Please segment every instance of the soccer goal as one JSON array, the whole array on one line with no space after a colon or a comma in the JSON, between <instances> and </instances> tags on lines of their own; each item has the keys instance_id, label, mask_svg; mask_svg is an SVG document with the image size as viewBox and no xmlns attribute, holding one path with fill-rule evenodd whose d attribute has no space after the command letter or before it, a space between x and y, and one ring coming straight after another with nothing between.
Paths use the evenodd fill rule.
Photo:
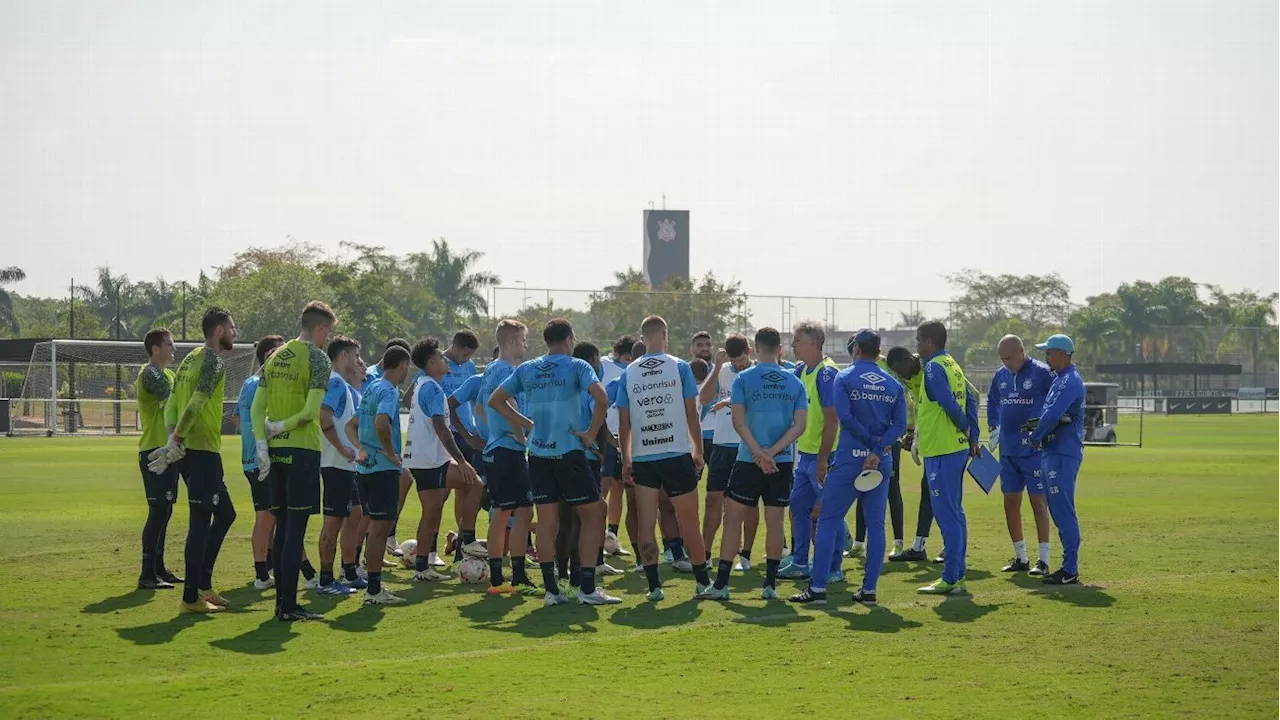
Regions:
<instances>
[{"instance_id":1,"label":"soccer goal","mask_svg":"<svg viewBox=\"0 0 1280 720\"><path fill-rule=\"evenodd\" d=\"M10 403L10 435L61 435L92 436L137 434L141 432L135 385L136 375L149 358L141 341L75 340L52 340L34 345L20 397ZM231 351L222 354L226 370L225 396L223 400L224 433L228 431L235 413L235 401L243 380L255 371L254 344L236 344ZM169 368L176 369L182 359L201 344L185 342L175 344L174 359Z\"/></svg>"}]
</instances>

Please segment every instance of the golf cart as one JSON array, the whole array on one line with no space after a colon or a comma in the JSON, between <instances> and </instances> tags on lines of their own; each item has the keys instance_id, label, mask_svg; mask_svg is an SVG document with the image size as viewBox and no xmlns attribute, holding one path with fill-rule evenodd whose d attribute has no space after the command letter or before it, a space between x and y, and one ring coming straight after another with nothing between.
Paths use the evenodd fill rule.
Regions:
<instances>
[{"instance_id":1,"label":"golf cart","mask_svg":"<svg viewBox=\"0 0 1280 720\"><path fill-rule=\"evenodd\" d=\"M1086 396L1085 400L1084 439L1085 443L1115 445L1117 441L1115 427L1118 421L1118 403L1120 386L1114 383L1096 382L1085 382Z\"/></svg>"}]
</instances>

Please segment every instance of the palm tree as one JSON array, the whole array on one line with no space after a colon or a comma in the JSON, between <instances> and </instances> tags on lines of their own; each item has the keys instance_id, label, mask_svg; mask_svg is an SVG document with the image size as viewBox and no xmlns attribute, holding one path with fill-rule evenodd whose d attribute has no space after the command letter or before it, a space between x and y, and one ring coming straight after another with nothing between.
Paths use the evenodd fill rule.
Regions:
<instances>
[{"instance_id":1,"label":"palm tree","mask_svg":"<svg viewBox=\"0 0 1280 720\"><path fill-rule=\"evenodd\" d=\"M442 305L444 325L450 329L456 328L459 316L481 314L488 312L488 304L484 294L485 289L495 286L501 281L494 273L472 270L475 265L483 256L483 252L468 250L456 254L444 238L433 240L426 272L430 289Z\"/></svg>"},{"instance_id":2,"label":"palm tree","mask_svg":"<svg viewBox=\"0 0 1280 720\"><path fill-rule=\"evenodd\" d=\"M907 312L900 312L900 319L893 329L916 329L927 320L924 313L918 309Z\"/></svg>"},{"instance_id":3,"label":"palm tree","mask_svg":"<svg viewBox=\"0 0 1280 720\"><path fill-rule=\"evenodd\" d=\"M126 275L113 276L108 266L98 267L95 286L80 285L76 288L81 294L87 306L93 309L104 325L107 338L133 339L134 329L129 320L133 305L133 288Z\"/></svg>"},{"instance_id":4,"label":"palm tree","mask_svg":"<svg viewBox=\"0 0 1280 720\"><path fill-rule=\"evenodd\" d=\"M9 327L15 335L21 330L13 308L12 296L2 286L25 280L25 272L16 266L0 268L0 328Z\"/></svg>"},{"instance_id":5,"label":"palm tree","mask_svg":"<svg viewBox=\"0 0 1280 720\"><path fill-rule=\"evenodd\" d=\"M1122 326L1117 316L1119 312L1113 307L1104 305L1098 306L1091 305L1076 311L1068 319L1068 328L1078 347L1095 362L1107 359L1116 346L1116 340L1122 335Z\"/></svg>"}]
</instances>

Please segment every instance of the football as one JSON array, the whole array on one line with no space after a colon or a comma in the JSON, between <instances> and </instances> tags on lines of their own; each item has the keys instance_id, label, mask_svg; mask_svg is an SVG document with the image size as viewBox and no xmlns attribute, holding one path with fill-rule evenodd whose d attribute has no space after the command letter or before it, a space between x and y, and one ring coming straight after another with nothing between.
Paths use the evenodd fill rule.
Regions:
<instances>
[{"instance_id":1,"label":"football","mask_svg":"<svg viewBox=\"0 0 1280 720\"><path fill-rule=\"evenodd\" d=\"M605 537L603 548L606 554L612 556L617 555L620 548L620 544L617 535L611 532L608 532Z\"/></svg>"},{"instance_id":2,"label":"football","mask_svg":"<svg viewBox=\"0 0 1280 720\"><path fill-rule=\"evenodd\" d=\"M414 568L416 557L416 551L418 543L416 539L410 539L403 542L400 546L401 554L400 561L405 568L410 569Z\"/></svg>"},{"instance_id":3,"label":"football","mask_svg":"<svg viewBox=\"0 0 1280 720\"><path fill-rule=\"evenodd\" d=\"M458 565L458 573L462 582L468 584L479 584L488 582L489 578L489 567L487 561L471 557L467 557Z\"/></svg>"}]
</instances>

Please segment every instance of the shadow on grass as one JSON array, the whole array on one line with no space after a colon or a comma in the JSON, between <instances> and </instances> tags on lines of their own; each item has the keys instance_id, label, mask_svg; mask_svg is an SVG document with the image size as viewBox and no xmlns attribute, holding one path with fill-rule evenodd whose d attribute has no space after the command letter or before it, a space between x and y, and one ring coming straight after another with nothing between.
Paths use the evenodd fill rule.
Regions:
<instances>
[{"instance_id":1,"label":"shadow on grass","mask_svg":"<svg viewBox=\"0 0 1280 720\"><path fill-rule=\"evenodd\" d=\"M105 614L140 606L150 602L155 596L178 598L182 591L180 586L174 590L149 590L135 589L121 595L106 598L89 604L83 607L81 612L87 614Z\"/></svg>"},{"instance_id":2,"label":"shadow on grass","mask_svg":"<svg viewBox=\"0 0 1280 720\"><path fill-rule=\"evenodd\" d=\"M340 616L328 624L331 629L345 632L358 633L368 633L374 631L379 622L383 619L386 609L383 605L364 605L357 610Z\"/></svg>"},{"instance_id":3,"label":"shadow on grass","mask_svg":"<svg viewBox=\"0 0 1280 720\"><path fill-rule=\"evenodd\" d=\"M637 629L654 629L690 623L698 618L702 612L700 602L690 598L681 602L672 603L669 599L656 603L641 600L638 604L622 607L610 617L610 622Z\"/></svg>"},{"instance_id":4,"label":"shadow on grass","mask_svg":"<svg viewBox=\"0 0 1280 720\"><path fill-rule=\"evenodd\" d=\"M1031 593L1045 599L1074 605L1079 607L1098 608L1112 607L1115 603L1115 598L1107 593L1100 587L1088 585L1072 585L1062 586L1042 585Z\"/></svg>"},{"instance_id":5,"label":"shadow on grass","mask_svg":"<svg viewBox=\"0 0 1280 720\"><path fill-rule=\"evenodd\" d=\"M293 628L294 623L279 622L272 614L256 628L236 637L213 640L208 643L212 646L224 650L250 655L267 655L283 652L285 643L299 635Z\"/></svg>"},{"instance_id":6,"label":"shadow on grass","mask_svg":"<svg viewBox=\"0 0 1280 720\"><path fill-rule=\"evenodd\" d=\"M459 607L460 614L471 621L471 627L475 629L516 634L530 638L545 638L569 634L596 633L597 629L591 624L599 620L599 612L596 607L574 604L542 608L540 600L527 599L522 596L491 598L482 595L476 602ZM506 617L514 608L536 606L511 620Z\"/></svg>"},{"instance_id":7,"label":"shadow on grass","mask_svg":"<svg viewBox=\"0 0 1280 720\"><path fill-rule=\"evenodd\" d=\"M744 623L766 627L779 627L795 623L814 622L815 616L799 613L794 606L784 601L772 601L763 606L749 606L729 601L730 602L715 603L741 616L732 622Z\"/></svg>"},{"instance_id":8,"label":"shadow on grass","mask_svg":"<svg viewBox=\"0 0 1280 720\"><path fill-rule=\"evenodd\" d=\"M178 633L201 622L211 621L213 619L205 615L182 613L169 620L130 628L117 628L116 632L120 638L138 645L157 645L172 642Z\"/></svg>"},{"instance_id":9,"label":"shadow on grass","mask_svg":"<svg viewBox=\"0 0 1280 720\"><path fill-rule=\"evenodd\" d=\"M842 610L830 613L835 617L845 620L849 623L849 629L855 631L885 633L895 633L905 629L911 629L922 627L923 623L912 620L907 620L889 609L882 606L870 606L865 613ZM855 609L861 604L854 604Z\"/></svg>"},{"instance_id":10,"label":"shadow on grass","mask_svg":"<svg viewBox=\"0 0 1280 720\"><path fill-rule=\"evenodd\" d=\"M967 623L977 620L999 609L1000 604L980 605L974 602L970 595L946 595L933 609L942 621Z\"/></svg>"}]
</instances>

